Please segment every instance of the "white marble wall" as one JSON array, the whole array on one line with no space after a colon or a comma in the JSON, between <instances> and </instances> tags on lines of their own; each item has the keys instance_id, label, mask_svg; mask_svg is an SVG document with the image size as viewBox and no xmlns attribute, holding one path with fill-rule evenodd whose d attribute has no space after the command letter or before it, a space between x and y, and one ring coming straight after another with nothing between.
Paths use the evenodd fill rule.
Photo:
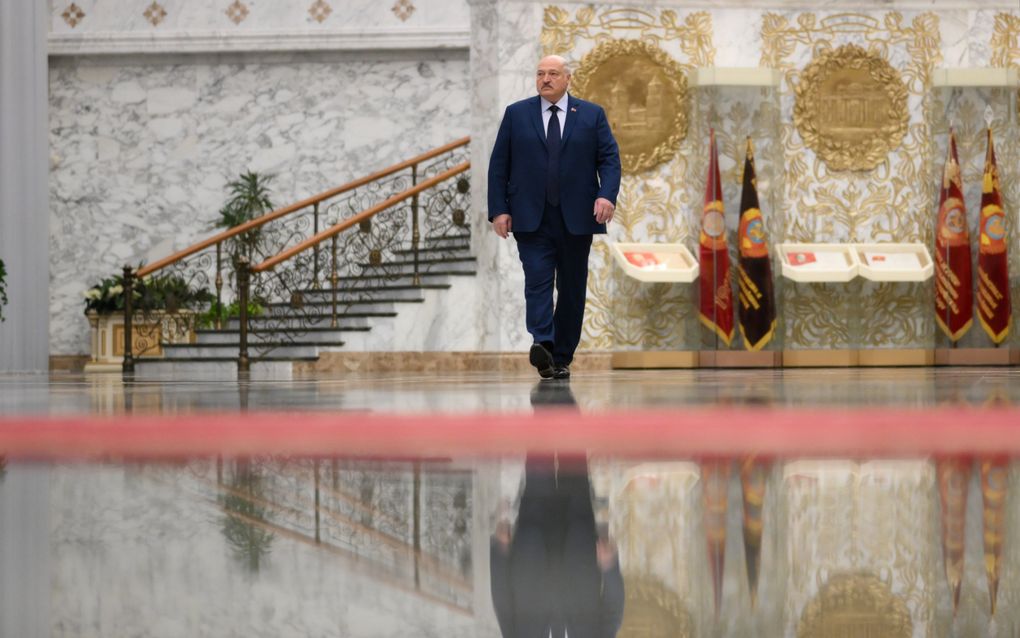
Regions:
<instances>
[{"instance_id":1,"label":"white marble wall","mask_svg":"<svg viewBox=\"0 0 1020 638\"><path fill-rule=\"evenodd\" d=\"M218 0L200 3L181 0L52 0L50 50L59 53L89 53L181 51L291 50L301 48L415 48L425 45L445 48L466 46L468 19L466 0L278 0Z\"/></svg>"},{"instance_id":2,"label":"white marble wall","mask_svg":"<svg viewBox=\"0 0 1020 638\"><path fill-rule=\"evenodd\" d=\"M140 61L117 57L51 58L50 86L51 212L50 307L51 313L50 354L88 353L88 327L82 311L82 291L127 263L156 260L209 235L225 196L225 181L247 170L273 174L272 197L277 206L293 202L468 134L468 64L462 52L418 52L357 56L327 52L294 54L154 57Z\"/></svg>"}]
</instances>

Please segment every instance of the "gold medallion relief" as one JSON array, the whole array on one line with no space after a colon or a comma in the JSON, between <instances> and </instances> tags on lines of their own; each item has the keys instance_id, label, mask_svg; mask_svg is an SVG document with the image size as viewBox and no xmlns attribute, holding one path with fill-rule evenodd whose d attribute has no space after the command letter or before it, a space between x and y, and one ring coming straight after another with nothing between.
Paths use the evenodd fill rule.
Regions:
<instances>
[{"instance_id":1,"label":"gold medallion relief","mask_svg":"<svg viewBox=\"0 0 1020 638\"><path fill-rule=\"evenodd\" d=\"M623 170L628 173L638 173L654 168L675 156L686 133L688 122L688 90L686 77L681 67L662 49L641 40L609 40L599 45L583 58L573 77L572 89L578 96L603 106L619 146Z\"/></svg>"},{"instance_id":2,"label":"gold medallion relief","mask_svg":"<svg viewBox=\"0 0 1020 638\"><path fill-rule=\"evenodd\" d=\"M864 573L835 574L821 589L818 595L806 606L797 628L797 638L834 638L848 636L867 636L871 638L909 638L912 634L912 623L909 612L903 600L893 594L889 586L873 575Z\"/></svg>"},{"instance_id":3,"label":"gold medallion relief","mask_svg":"<svg viewBox=\"0 0 1020 638\"><path fill-rule=\"evenodd\" d=\"M883 162L888 154L900 145L907 130L909 119L907 107L907 88L899 74L879 55L851 44L824 52L807 66L796 89L795 124L806 145L825 161L830 170L871 170Z\"/></svg>"}]
</instances>

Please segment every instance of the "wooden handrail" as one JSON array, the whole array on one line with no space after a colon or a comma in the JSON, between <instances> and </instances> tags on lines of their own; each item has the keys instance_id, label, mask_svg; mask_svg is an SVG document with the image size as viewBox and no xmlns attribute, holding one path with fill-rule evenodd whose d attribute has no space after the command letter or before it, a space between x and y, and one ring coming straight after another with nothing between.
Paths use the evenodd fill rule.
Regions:
<instances>
[{"instance_id":1,"label":"wooden handrail","mask_svg":"<svg viewBox=\"0 0 1020 638\"><path fill-rule=\"evenodd\" d=\"M470 167L469 161L453 167L400 193L398 193L350 218L322 231L306 240L250 268L251 272L261 272L271 269L277 265L337 234L381 212L402 201L420 193L454 176L467 171Z\"/></svg>"},{"instance_id":2,"label":"wooden handrail","mask_svg":"<svg viewBox=\"0 0 1020 638\"><path fill-rule=\"evenodd\" d=\"M263 225L284 216L405 169L422 162L470 143L470 137L464 137L373 173L282 208L277 209L250 221L226 230L169 256L138 269L134 276L144 277L209 247Z\"/></svg>"}]
</instances>

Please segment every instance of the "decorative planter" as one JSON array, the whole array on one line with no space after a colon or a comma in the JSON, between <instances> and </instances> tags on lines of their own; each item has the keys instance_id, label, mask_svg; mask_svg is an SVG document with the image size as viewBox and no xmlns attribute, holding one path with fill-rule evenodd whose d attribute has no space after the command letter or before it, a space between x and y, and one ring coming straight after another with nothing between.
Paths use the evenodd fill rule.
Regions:
<instances>
[{"instance_id":1,"label":"decorative planter","mask_svg":"<svg viewBox=\"0 0 1020 638\"><path fill-rule=\"evenodd\" d=\"M195 343L195 313L190 310L181 310L176 312L156 311L135 314L132 323L132 350L135 358L163 358L162 344ZM85 366L85 372L120 371L123 363L124 349L124 313L101 314L91 311L86 314L91 327L91 359Z\"/></svg>"}]
</instances>

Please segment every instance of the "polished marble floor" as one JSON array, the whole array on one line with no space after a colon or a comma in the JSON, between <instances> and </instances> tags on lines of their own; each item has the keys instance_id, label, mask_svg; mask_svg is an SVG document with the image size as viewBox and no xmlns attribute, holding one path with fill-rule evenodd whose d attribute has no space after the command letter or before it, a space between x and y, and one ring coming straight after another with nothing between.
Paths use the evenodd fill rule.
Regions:
<instances>
[{"instance_id":1,"label":"polished marble floor","mask_svg":"<svg viewBox=\"0 0 1020 638\"><path fill-rule=\"evenodd\" d=\"M411 413L460 412L514 412L531 410L533 391L541 385L532 374L477 373L384 373L283 381L157 380L126 382L118 375L0 376L0 415L33 414L106 414L127 412L170 413L185 411L261 410L364 411ZM693 406L814 406L832 409L887 406L928 408L949 405L1020 404L1020 368L856 368L848 369L730 370L665 370L577 372L567 386L578 407L595 410L633 410Z\"/></svg>"},{"instance_id":2,"label":"polished marble floor","mask_svg":"<svg viewBox=\"0 0 1020 638\"><path fill-rule=\"evenodd\" d=\"M600 631L622 621L620 636L1020 636L1020 466L1002 457L810 458L689 457L647 460L603 455L584 460L542 456L365 459L339 455L281 456L272 448L238 458L219 455L169 460L103 459L75 462L3 457L4 426L30 416L139 418L139 428L147 415L213 416L234 413L363 415L532 415L540 407L573 402L586 414L738 407L812 409L828 415L861 409L997 409L1000 417L1020 405L1020 370L1005 368L859 369L578 372L569 384L541 382L527 374L380 374L282 381L176 380L125 382L117 375L0 376L0 636L338 636L356 638L435 636L496 638L508 622L524 626L539 614L573 624L597 617Z\"/></svg>"}]
</instances>

